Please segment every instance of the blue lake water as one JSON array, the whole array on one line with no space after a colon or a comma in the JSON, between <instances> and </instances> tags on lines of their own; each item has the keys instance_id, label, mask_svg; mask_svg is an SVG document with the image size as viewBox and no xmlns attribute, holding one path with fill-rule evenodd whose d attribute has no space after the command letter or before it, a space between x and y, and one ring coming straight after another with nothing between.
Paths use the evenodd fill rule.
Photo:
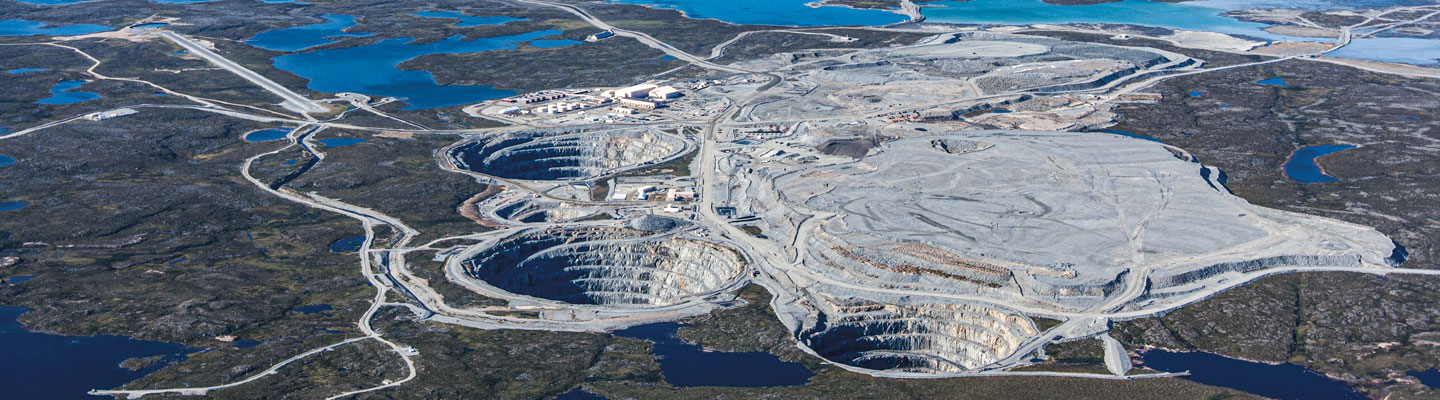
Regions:
<instances>
[{"instance_id":1,"label":"blue lake water","mask_svg":"<svg viewBox=\"0 0 1440 400\"><path fill-rule=\"evenodd\" d=\"M31 280L37 276L34 275L28 275L24 276L12 276L7 279L7 283L14 284L18 284L26 282Z\"/></svg>"},{"instance_id":2,"label":"blue lake water","mask_svg":"<svg viewBox=\"0 0 1440 400\"><path fill-rule=\"evenodd\" d=\"M271 128L249 132L244 136L244 140L250 142L261 142L278 140L286 138L291 130L286 128Z\"/></svg>"},{"instance_id":3,"label":"blue lake water","mask_svg":"<svg viewBox=\"0 0 1440 400\"><path fill-rule=\"evenodd\" d=\"M1434 369L1423 371L1411 371L1407 373L1410 376L1417 378L1423 384L1431 388L1440 388L1440 370Z\"/></svg>"},{"instance_id":4,"label":"blue lake water","mask_svg":"<svg viewBox=\"0 0 1440 400\"><path fill-rule=\"evenodd\" d=\"M1352 145L1323 145L1303 147L1295 151L1283 166L1285 175L1298 182L1308 184L1339 181L1338 179L1324 173L1317 161L1320 157L1341 151L1356 148Z\"/></svg>"},{"instance_id":5,"label":"blue lake water","mask_svg":"<svg viewBox=\"0 0 1440 400\"><path fill-rule=\"evenodd\" d=\"M658 362L666 382L678 387L709 386L752 387L793 386L805 384L814 374L801 364L782 361L776 356L767 352L707 352L700 346L688 343L676 336L680 324L673 322L666 322L639 326L617 331L613 335L654 341L653 354L659 356Z\"/></svg>"},{"instance_id":6,"label":"blue lake water","mask_svg":"<svg viewBox=\"0 0 1440 400\"><path fill-rule=\"evenodd\" d=\"M344 32L345 29L356 26L356 17L348 15L330 14L321 15L325 22L315 24L263 32L245 41L249 45L269 50L286 52L297 51L341 41L337 38L373 36L373 33L353 32Z\"/></svg>"},{"instance_id":7,"label":"blue lake water","mask_svg":"<svg viewBox=\"0 0 1440 400\"><path fill-rule=\"evenodd\" d=\"M1290 86L1280 77L1275 77L1267 79L1258 81L1257 80L1257 84L1264 85L1286 87Z\"/></svg>"},{"instance_id":8,"label":"blue lake water","mask_svg":"<svg viewBox=\"0 0 1440 400\"><path fill-rule=\"evenodd\" d=\"M24 201L4 201L0 203L0 212L16 211L22 209L27 205Z\"/></svg>"},{"instance_id":9,"label":"blue lake water","mask_svg":"<svg viewBox=\"0 0 1440 400\"><path fill-rule=\"evenodd\" d=\"M288 4L305 5L309 5L310 3L302 1L292 0L260 0L266 4Z\"/></svg>"},{"instance_id":10,"label":"blue lake water","mask_svg":"<svg viewBox=\"0 0 1440 400\"><path fill-rule=\"evenodd\" d=\"M365 235L358 235L344 238L332 243L329 247L330 251L339 253L350 252L357 252L363 244L365 239Z\"/></svg>"},{"instance_id":11,"label":"blue lake water","mask_svg":"<svg viewBox=\"0 0 1440 400\"><path fill-rule=\"evenodd\" d=\"M967 24L1002 24L1013 25L1091 23L1126 24L1193 30L1202 30L1245 35L1266 39L1319 40L1324 39L1302 39L1272 34L1260 30L1267 25L1241 21L1221 15L1222 9L1185 4L1142 0L1127 0L1111 3L1077 6L1047 4L1040 0L970 0L966 1L944 1L930 4L937 6L921 8L928 22Z\"/></svg>"},{"instance_id":12,"label":"blue lake water","mask_svg":"<svg viewBox=\"0 0 1440 400\"><path fill-rule=\"evenodd\" d=\"M297 164L299 160L295 160L291 159L293 160L289 160L282 162L282 165L288 166Z\"/></svg>"},{"instance_id":13,"label":"blue lake water","mask_svg":"<svg viewBox=\"0 0 1440 400\"><path fill-rule=\"evenodd\" d=\"M137 340L114 335L84 336L61 336L28 331L21 326L17 319L27 309L16 307L0 307L0 361L0 386L4 387L5 397L17 399L96 399L86 394L89 389L117 387L153 372L169 364L185 359L187 353L199 351L180 344ZM163 360L138 371L131 371L119 366L126 358L164 356Z\"/></svg>"},{"instance_id":14,"label":"blue lake water","mask_svg":"<svg viewBox=\"0 0 1440 400\"><path fill-rule=\"evenodd\" d=\"M1187 94L1191 97L1198 97L1196 98L1203 96L1204 93L1201 91L1192 91Z\"/></svg>"},{"instance_id":15,"label":"blue lake water","mask_svg":"<svg viewBox=\"0 0 1440 400\"><path fill-rule=\"evenodd\" d=\"M328 304L311 304L313 305L308 305L297 307L293 310L305 314L313 314L320 313L328 311L333 310L332 306Z\"/></svg>"},{"instance_id":16,"label":"blue lake water","mask_svg":"<svg viewBox=\"0 0 1440 400\"><path fill-rule=\"evenodd\" d=\"M1239 390L1271 398L1285 400L1365 400L1365 396L1353 390L1343 383L1294 364L1273 365L1240 360L1203 352L1172 352L1161 350L1147 350L1139 353L1143 366L1156 370L1170 372L1188 371L1192 374L1183 378L1200 383Z\"/></svg>"},{"instance_id":17,"label":"blue lake water","mask_svg":"<svg viewBox=\"0 0 1440 400\"><path fill-rule=\"evenodd\" d=\"M84 81L62 81L53 86L50 90L51 97L35 101L39 104L54 105L63 105L98 99L103 96L93 92L73 91L88 82Z\"/></svg>"},{"instance_id":18,"label":"blue lake water","mask_svg":"<svg viewBox=\"0 0 1440 400\"><path fill-rule=\"evenodd\" d=\"M327 138L325 139L318 139L318 141L327 147L341 147L348 146L365 142L367 139L359 138Z\"/></svg>"},{"instance_id":19,"label":"blue lake water","mask_svg":"<svg viewBox=\"0 0 1440 400\"><path fill-rule=\"evenodd\" d=\"M24 73L33 72L46 71L42 68L19 68L15 69L7 70L7 74L20 74Z\"/></svg>"},{"instance_id":20,"label":"blue lake water","mask_svg":"<svg viewBox=\"0 0 1440 400\"><path fill-rule=\"evenodd\" d=\"M1203 6L1230 10L1252 8L1301 8L1309 10L1336 10L1366 8L1382 8L1396 6L1407 6L1434 5L1430 0L1199 0L1192 3Z\"/></svg>"},{"instance_id":21,"label":"blue lake water","mask_svg":"<svg viewBox=\"0 0 1440 400\"><path fill-rule=\"evenodd\" d=\"M16 161L13 157L2 155L0 155L0 166L5 166L10 165L15 163Z\"/></svg>"},{"instance_id":22,"label":"blue lake water","mask_svg":"<svg viewBox=\"0 0 1440 400\"><path fill-rule=\"evenodd\" d=\"M87 34L112 30L113 28L107 26L91 24L53 25L47 23L13 19L0 20L0 36L17 36L38 35L61 36Z\"/></svg>"},{"instance_id":23,"label":"blue lake water","mask_svg":"<svg viewBox=\"0 0 1440 400\"><path fill-rule=\"evenodd\" d=\"M835 6L810 7L805 5L815 0L732 0L726 1L704 0L614 0L618 3L645 5L653 5L657 7L682 11L691 18L708 18L738 24L797 26L862 25L882 25L907 21L906 17L892 12L869 9L857 9Z\"/></svg>"},{"instance_id":24,"label":"blue lake water","mask_svg":"<svg viewBox=\"0 0 1440 400\"><path fill-rule=\"evenodd\" d=\"M1440 64L1440 40L1416 38L1383 38L1357 39L1347 46L1326 55L1336 57L1365 59L1422 65Z\"/></svg>"},{"instance_id":25,"label":"blue lake water","mask_svg":"<svg viewBox=\"0 0 1440 400\"><path fill-rule=\"evenodd\" d=\"M483 85L438 85L430 72L397 69L401 63L428 54L454 54L516 49L523 43L562 33L557 30L544 30L515 35L465 40L459 35L428 44L413 44L412 38L394 38L362 46L339 49L325 49L280 56L273 59L275 67L291 72L309 80L308 88L327 93L353 92L406 99L408 110L427 109L464 104L513 95L515 91L498 89ZM566 41L565 45L581 43L574 41Z\"/></svg>"},{"instance_id":26,"label":"blue lake water","mask_svg":"<svg viewBox=\"0 0 1440 400\"><path fill-rule=\"evenodd\" d=\"M455 27L470 27L486 25L495 25L524 20L524 18L518 18L502 16L480 16L482 17L471 16L455 11L424 11L410 14L416 16L430 18L459 19L459 22L451 25Z\"/></svg>"},{"instance_id":27,"label":"blue lake water","mask_svg":"<svg viewBox=\"0 0 1440 400\"><path fill-rule=\"evenodd\" d=\"M241 349L252 348L257 346L263 343L262 341L250 339L239 339L234 341L234 346Z\"/></svg>"}]
</instances>

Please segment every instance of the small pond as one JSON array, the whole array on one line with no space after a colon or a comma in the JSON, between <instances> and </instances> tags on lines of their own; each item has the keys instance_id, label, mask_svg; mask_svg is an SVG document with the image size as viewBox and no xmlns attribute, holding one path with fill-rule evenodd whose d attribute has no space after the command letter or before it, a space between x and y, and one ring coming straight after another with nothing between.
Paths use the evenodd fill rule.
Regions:
<instances>
[{"instance_id":1,"label":"small pond","mask_svg":"<svg viewBox=\"0 0 1440 400\"><path fill-rule=\"evenodd\" d=\"M1303 147L1295 151L1283 166L1285 175L1298 182L1308 184L1339 181L1338 179L1325 173L1323 169L1317 162L1320 157L1357 147L1352 145L1321 145Z\"/></svg>"}]
</instances>

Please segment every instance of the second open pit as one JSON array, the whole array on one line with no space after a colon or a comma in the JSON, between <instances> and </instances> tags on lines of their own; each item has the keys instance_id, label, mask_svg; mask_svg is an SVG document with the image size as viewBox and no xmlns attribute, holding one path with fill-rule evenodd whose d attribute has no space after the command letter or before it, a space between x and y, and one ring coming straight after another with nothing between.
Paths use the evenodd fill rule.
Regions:
<instances>
[{"instance_id":1,"label":"second open pit","mask_svg":"<svg viewBox=\"0 0 1440 400\"><path fill-rule=\"evenodd\" d=\"M502 178L526 180L584 180L633 167L655 163L678 155L688 148L687 142L679 137L663 131L644 129L612 130L572 132L533 131L509 132L488 137L455 147L450 154L462 167L473 171Z\"/></svg>"},{"instance_id":2,"label":"second open pit","mask_svg":"<svg viewBox=\"0 0 1440 400\"><path fill-rule=\"evenodd\" d=\"M508 292L574 304L665 306L678 303L722 289L739 277L745 263L736 252L720 245L700 240L679 237L672 233L653 234L637 230L602 227L557 227L527 231L505 239L475 254L464 262L466 274Z\"/></svg>"}]
</instances>

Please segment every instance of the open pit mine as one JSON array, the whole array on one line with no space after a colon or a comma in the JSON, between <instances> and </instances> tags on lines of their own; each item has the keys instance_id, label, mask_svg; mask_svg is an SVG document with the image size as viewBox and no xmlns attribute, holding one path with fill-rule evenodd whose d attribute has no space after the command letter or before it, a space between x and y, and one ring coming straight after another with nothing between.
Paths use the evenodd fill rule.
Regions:
<instances>
[{"instance_id":1,"label":"open pit mine","mask_svg":"<svg viewBox=\"0 0 1440 400\"><path fill-rule=\"evenodd\" d=\"M452 307L437 290L402 267L400 282L442 322L489 328L603 331L701 314L736 305L735 290L754 282L776 296L770 305L803 350L843 368L876 376L913 378L1005 374L1033 374L1128 379L1153 375L1130 375L1125 349L1107 335L1111 322L1162 314L1270 274L1312 271L1403 273L1404 249L1372 228L1314 216L1257 207L1228 191L1223 173L1175 146L1112 134L1083 132L1113 125L1115 101L1142 101L1159 95L1134 92L1156 79L1201 72L1204 61L1158 49L1084 43L1010 33L966 32L934 35L913 45L873 49L828 49L789 53L733 64L734 68L761 72L703 79L684 78L621 89L592 88L552 94L589 107L586 115L527 112L503 101L468 108L517 126L471 135L444 151L443 166L504 189L471 200L471 216L498 229L463 237L476 241L440 250L446 279L461 287L507 303L502 306ZM1102 340L1110 374L1014 370L1045 359L1045 344L1076 340ZM653 105L643 116L630 109L605 115L601 105L617 102ZM651 89L666 94L646 100L597 96L642 96Z\"/></svg>"}]
</instances>

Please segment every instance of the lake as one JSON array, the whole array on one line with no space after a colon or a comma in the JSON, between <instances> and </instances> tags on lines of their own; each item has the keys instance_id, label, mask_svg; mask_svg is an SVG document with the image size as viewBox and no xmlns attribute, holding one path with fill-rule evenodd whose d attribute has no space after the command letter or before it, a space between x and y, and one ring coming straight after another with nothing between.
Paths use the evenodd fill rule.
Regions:
<instances>
[{"instance_id":1,"label":"lake","mask_svg":"<svg viewBox=\"0 0 1440 400\"><path fill-rule=\"evenodd\" d=\"M523 44L536 41L535 47L550 47L576 45L582 42L569 40L537 41L541 38L561 34L560 30L543 30L514 35L464 40L462 35L455 35L442 40L426 44L415 44L412 38L393 38L366 45L348 48L315 50L280 56L273 59L275 67L291 72L309 80L308 89L329 93L354 92L380 96L390 96L404 99L409 105L403 108L408 110L427 109L472 103L517 94L511 90L500 90L484 85L439 85L428 71L398 69L401 63L429 54L455 54L517 49Z\"/></svg>"},{"instance_id":2,"label":"lake","mask_svg":"<svg viewBox=\"0 0 1440 400\"><path fill-rule=\"evenodd\" d=\"M1199 352L1173 352L1162 350L1145 350L1140 353L1141 364L1148 368L1169 372L1189 371L1191 375L1182 378L1200 383L1239 390L1275 399L1286 400L1362 400L1367 398L1345 384L1295 364L1274 365L1234 359L1211 353Z\"/></svg>"},{"instance_id":3,"label":"lake","mask_svg":"<svg viewBox=\"0 0 1440 400\"><path fill-rule=\"evenodd\" d=\"M291 131L289 128L271 128L249 132L244 135L244 140L250 142L261 142L285 139Z\"/></svg>"},{"instance_id":4,"label":"lake","mask_svg":"<svg viewBox=\"0 0 1440 400\"><path fill-rule=\"evenodd\" d=\"M46 71L42 68L19 68L15 69L7 70L7 74L20 74L24 73L33 72Z\"/></svg>"},{"instance_id":5,"label":"lake","mask_svg":"<svg viewBox=\"0 0 1440 400\"><path fill-rule=\"evenodd\" d=\"M1407 372L1407 375L1417 378L1421 383L1431 388L1440 388L1440 370L1434 369L1423 371L1413 371Z\"/></svg>"},{"instance_id":6,"label":"lake","mask_svg":"<svg viewBox=\"0 0 1440 400\"><path fill-rule=\"evenodd\" d=\"M327 147L341 147L348 146L365 142L367 139L359 138L327 138L325 139L318 139L318 141Z\"/></svg>"},{"instance_id":7,"label":"lake","mask_svg":"<svg viewBox=\"0 0 1440 400\"><path fill-rule=\"evenodd\" d=\"M0 155L0 166L5 166L14 164L17 161L12 157L4 155Z\"/></svg>"},{"instance_id":8,"label":"lake","mask_svg":"<svg viewBox=\"0 0 1440 400\"><path fill-rule=\"evenodd\" d=\"M1274 77L1267 79L1257 81L1257 84L1271 86L1288 87L1289 85L1280 77Z\"/></svg>"},{"instance_id":9,"label":"lake","mask_svg":"<svg viewBox=\"0 0 1440 400\"><path fill-rule=\"evenodd\" d=\"M1317 162L1320 157L1356 147L1352 145L1321 145L1303 147L1295 151L1283 166L1285 175L1298 182L1307 184L1339 181L1334 177L1326 174Z\"/></svg>"},{"instance_id":10,"label":"lake","mask_svg":"<svg viewBox=\"0 0 1440 400\"><path fill-rule=\"evenodd\" d=\"M0 307L0 361L0 380L7 398L24 399L97 399L86 393L89 389L118 387L186 358L186 354L201 350L174 343L146 341L111 335L87 336L64 336L27 331L18 321L18 316L29 310L17 307ZM160 356L161 361L135 371L120 367L120 363L130 358Z\"/></svg>"},{"instance_id":11,"label":"lake","mask_svg":"<svg viewBox=\"0 0 1440 400\"><path fill-rule=\"evenodd\" d=\"M108 31L114 29L107 26L91 24L53 25L47 23L13 19L0 20L0 36L20 36L37 35L60 36L77 35Z\"/></svg>"},{"instance_id":12,"label":"lake","mask_svg":"<svg viewBox=\"0 0 1440 400\"><path fill-rule=\"evenodd\" d=\"M811 7L806 5L816 0L735 0L725 1L703 0L615 0L616 3L643 5L652 5L658 8L680 10L691 18L708 18L736 24L799 26L863 25L872 26L896 23L908 20L905 16L884 10L858 9L836 6Z\"/></svg>"},{"instance_id":13,"label":"lake","mask_svg":"<svg viewBox=\"0 0 1440 400\"><path fill-rule=\"evenodd\" d=\"M766 352L706 352L701 346L689 343L679 338L676 333L681 324L674 322L666 322L638 326L613 332L617 336L647 340L654 342L652 354L656 355L666 382L677 387L710 386L748 387L795 386L804 384L815 374L801 364L782 361L776 355Z\"/></svg>"},{"instance_id":14,"label":"lake","mask_svg":"<svg viewBox=\"0 0 1440 400\"><path fill-rule=\"evenodd\" d=\"M927 18L927 22L938 22L962 24L998 24L1013 25L1090 23L1127 24L1191 30L1211 31L1252 36L1267 39L1290 38L1261 31L1267 25L1241 21L1220 15L1225 10L1182 3L1159 2L1144 0L1127 0L1118 2L1078 6L1054 5L1038 0L972 0L968 1L945 1L933 3L936 7L923 7L922 12Z\"/></svg>"},{"instance_id":15,"label":"lake","mask_svg":"<svg viewBox=\"0 0 1440 400\"><path fill-rule=\"evenodd\" d=\"M23 201L0 201L0 212L16 211L17 210L23 209L27 204Z\"/></svg>"},{"instance_id":16,"label":"lake","mask_svg":"<svg viewBox=\"0 0 1440 400\"><path fill-rule=\"evenodd\" d=\"M73 80L75 81L62 81L54 85L50 90L51 97L36 101L37 104L54 105L62 105L75 103L102 98L98 93L78 91L72 91L87 83L86 81Z\"/></svg>"},{"instance_id":17,"label":"lake","mask_svg":"<svg viewBox=\"0 0 1440 400\"><path fill-rule=\"evenodd\" d=\"M1349 45L1326 55L1335 57L1364 59L1421 65L1431 65L1440 64L1440 40L1432 39L1393 37L1355 39Z\"/></svg>"},{"instance_id":18,"label":"lake","mask_svg":"<svg viewBox=\"0 0 1440 400\"><path fill-rule=\"evenodd\" d=\"M337 42L346 37L370 37L374 33L350 32L344 30L356 26L356 17L348 15L330 14L321 15L325 22L310 25L267 31L256 35L245 41L249 45L269 50L287 52L297 51Z\"/></svg>"}]
</instances>

